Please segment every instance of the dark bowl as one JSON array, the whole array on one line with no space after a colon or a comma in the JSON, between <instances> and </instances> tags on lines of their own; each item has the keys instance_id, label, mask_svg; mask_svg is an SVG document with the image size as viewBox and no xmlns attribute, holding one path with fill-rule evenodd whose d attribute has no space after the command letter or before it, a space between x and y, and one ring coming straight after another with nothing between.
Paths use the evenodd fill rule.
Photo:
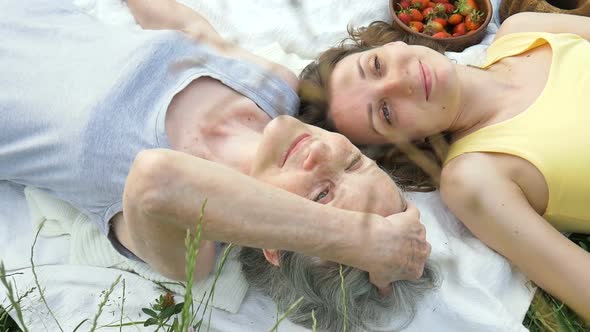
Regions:
<instances>
[{"instance_id":1,"label":"dark bowl","mask_svg":"<svg viewBox=\"0 0 590 332\"><path fill-rule=\"evenodd\" d=\"M485 35L487 26L491 20L493 12L492 12L491 0L475 0L480 10L485 12L485 18L482 24L479 28L468 34L460 36L444 38L435 38L427 34L415 31L401 21L396 14L396 8L400 8L397 4L402 1L398 0L389 0L390 15L392 16L392 25L395 26L412 35L416 35L425 39L430 40L442 46L447 51L460 52L470 46L480 43ZM451 1L452 4L455 1Z\"/></svg>"}]
</instances>

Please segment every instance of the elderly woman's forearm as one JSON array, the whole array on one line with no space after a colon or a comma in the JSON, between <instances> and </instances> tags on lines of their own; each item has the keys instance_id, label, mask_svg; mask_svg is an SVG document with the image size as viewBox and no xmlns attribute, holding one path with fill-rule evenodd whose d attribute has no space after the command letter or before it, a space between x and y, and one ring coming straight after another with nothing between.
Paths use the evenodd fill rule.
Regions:
<instances>
[{"instance_id":1,"label":"elderly woman's forearm","mask_svg":"<svg viewBox=\"0 0 590 332\"><path fill-rule=\"evenodd\" d=\"M146 218L140 222L129 220L129 224L135 224L139 233L151 228L195 229L201 213L201 205L207 200L203 221L203 240L230 242L246 246L290 250L331 259L338 258L352 246L355 238L361 236L360 218L355 217L357 213L319 205L288 192L268 185L218 164L182 153L169 150L150 150L138 155L128 180L124 205L138 207Z\"/></svg>"}]
</instances>

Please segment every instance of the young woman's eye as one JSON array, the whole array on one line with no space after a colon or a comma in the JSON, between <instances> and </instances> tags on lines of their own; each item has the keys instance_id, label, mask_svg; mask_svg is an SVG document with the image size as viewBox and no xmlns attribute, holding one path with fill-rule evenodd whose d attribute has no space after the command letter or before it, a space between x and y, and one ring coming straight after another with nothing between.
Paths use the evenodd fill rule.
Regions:
<instances>
[{"instance_id":1,"label":"young woman's eye","mask_svg":"<svg viewBox=\"0 0 590 332\"><path fill-rule=\"evenodd\" d=\"M386 122L390 125L391 125L391 117L390 110L387 104L385 103L383 103L381 107L381 111L384 118Z\"/></svg>"},{"instance_id":2,"label":"young woman's eye","mask_svg":"<svg viewBox=\"0 0 590 332\"><path fill-rule=\"evenodd\" d=\"M379 59L377 55L374 58L374 67L377 73L380 74L381 70L381 64Z\"/></svg>"},{"instance_id":3,"label":"young woman's eye","mask_svg":"<svg viewBox=\"0 0 590 332\"><path fill-rule=\"evenodd\" d=\"M330 189L327 187L318 194L314 197L313 201L316 202L321 202L328 196L329 192Z\"/></svg>"}]
</instances>

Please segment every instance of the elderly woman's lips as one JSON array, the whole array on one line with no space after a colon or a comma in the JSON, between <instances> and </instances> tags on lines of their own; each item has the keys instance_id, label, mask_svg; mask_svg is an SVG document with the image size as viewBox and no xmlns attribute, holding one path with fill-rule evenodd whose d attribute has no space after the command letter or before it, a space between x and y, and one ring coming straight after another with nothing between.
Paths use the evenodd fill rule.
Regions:
<instances>
[{"instance_id":1,"label":"elderly woman's lips","mask_svg":"<svg viewBox=\"0 0 590 332\"><path fill-rule=\"evenodd\" d=\"M422 80L424 88L425 93L425 97L428 102L429 98L431 90L431 79L430 72L427 67L420 62L419 63L420 67L420 71L422 75Z\"/></svg>"},{"instance_id":2,"label":"elderly woman's lips","mask_svg":"<svg viewBox=\"0 0 590 332\"><path fill-rule=\"evenodd\" d=\"M310 134L305 133L298 136L295 139L290 146L286 153L281 165L281 167L285 164L289 157L294 153L302 146L304 141L311 137Z\"/></svg>"}]
</instances>

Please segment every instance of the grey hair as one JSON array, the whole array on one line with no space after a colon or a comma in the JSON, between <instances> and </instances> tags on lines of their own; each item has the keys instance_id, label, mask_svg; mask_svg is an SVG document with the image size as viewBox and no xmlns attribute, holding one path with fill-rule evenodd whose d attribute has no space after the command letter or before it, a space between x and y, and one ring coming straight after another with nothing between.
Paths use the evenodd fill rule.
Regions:
<instances>
[{"instance_id":1,"label":"grey hair","mask_svg":"<svg viewBox=\"0 0 590 332\"><path fill-rule=\"evenodd\" d=\"M422 277L414 281L397 281L393 283L393 292L391 296L383 297L379 294L377 288L370 283L368 273L349 266L342 266L343 284L345 291L344 302L341 287L340 267L338 263L323 261L318 258L287 251L280 251L278 267L267 262L261 249L242 247L239 254L242 270L250 285L260 290L274 300L280 312L284 312L299 299L303 298L299 305L292 310L288 317L294 323L309 328L313 327L312 310L317 322L317 329L321 331L343 331L346 323L347 331L382 331L385 324L391 328L391 318L396 324L395 329L400 329L408 325L415 316L417 302L426 292L437 285L436 274L431 264L427 264ZM345 307L347 318L345 322L344 317Z\"/></svg>"}]
</instances>

